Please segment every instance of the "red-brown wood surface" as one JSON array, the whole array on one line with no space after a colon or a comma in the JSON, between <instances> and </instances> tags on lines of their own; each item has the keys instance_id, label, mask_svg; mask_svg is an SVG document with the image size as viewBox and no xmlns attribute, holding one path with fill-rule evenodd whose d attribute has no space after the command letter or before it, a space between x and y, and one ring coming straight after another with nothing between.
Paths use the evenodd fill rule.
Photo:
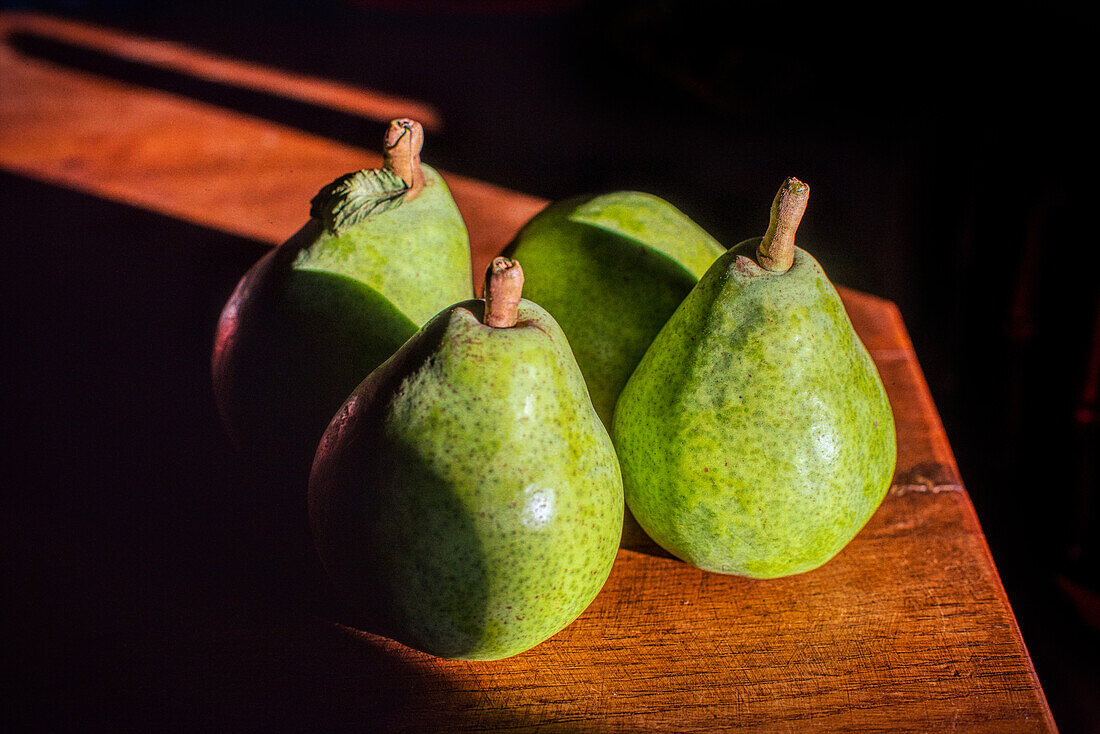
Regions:
<instances>
[{"instance_id":1,"label":"red-brown wood surface","mask_svg":"<svg viewBox=\"0 0 1100 734\"><path fill-rule=\"evenodd\" d=\"M757 581L704 573L651 548L621 550L605 590L571 627L527 653L496 663L442 661L319 618L279 623L213 618L200 631L186 631L225 685L211 685L203 705L234 712L241 724L276 697L288 665L324 682L325 696L299 715L321 728L481 731L791 731L795 730L1039 732L1055 728L899 312L891 302L841 288L847 310L883 376L897 420L898 464L893 487L882 506L856 540L819 570L786 579ZM381 116L437 114L426 105L280 73L43 16L7 14L0 17L0 166L6 171L274 244L302 224L310 197L320 186L350 169L378 165L377 140L352 148L260 119L23 56L7 42L13 33L36 34L150 63ZM523 222L546 202L444 171L470 229L476 272L480 272ZM431 129L423 158L431 162Z\"/></svg>"}]
</instances>

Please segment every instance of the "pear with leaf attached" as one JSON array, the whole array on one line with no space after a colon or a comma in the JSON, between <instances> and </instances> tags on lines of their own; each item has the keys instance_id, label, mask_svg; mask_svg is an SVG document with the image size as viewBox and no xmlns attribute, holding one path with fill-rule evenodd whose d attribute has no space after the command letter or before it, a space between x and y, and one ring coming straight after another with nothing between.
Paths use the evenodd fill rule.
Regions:
<instances>
[{"instance_id":1,"label":"pear with leaf attached","mask_svg":"<svg viewBox=\"0 0 1100 734\"><path fill-rule=\"evenodd\" d=\"M224 425L253 469L304 489L317 442L333 414L359 382L401 346L421 325L445 307L473 296L470 254L466 227L442 177L419 159L424 134L419 123L404 119L392 121L384 140L384 167L347 174L323 188L311 202L310 220L286 242L260 259L242 278L224 308L218 324L212 360L215 394Z\"/></svg>"},{"instance_id":2,"label":"pear with leaf attached","mask_svg":"<svg viewBox=\"0 0 1100 734\"><path fill-rule=\"evenodd\" d=\"M619 398L612 429L621 462L627 503L641 526L659 545L680 558L705 570L763 579L809 571L828 561L856 535L880 504L890 484L896 460L895 430L890 404L873 361L854 330L837 292L816 260L794 244L795 231L805 209L810 188L793 177L785 182L774 200L768 233L737 245L713 264L653 341Z\"/></svg>"},{"instance_id":3,"label":"pear with leaf attached","mask_svg":"<svg viewBox=\"0 0 1100 734\"><path fill-rule=\"evenodd\" d=\"M522 270L516 261L498 257L489 265L484 299L461 302L439 314L355 389L328 427L318 447L309 486L310 518L319 555L343 603L348 623L437 656L462 659L497 659L514 655L539 644L571 623L600 592L616 557L622 525L623 501L620 471L610 438L595 412L565 336L547 311L521 297Z\"/></svg>"}]
</instances>

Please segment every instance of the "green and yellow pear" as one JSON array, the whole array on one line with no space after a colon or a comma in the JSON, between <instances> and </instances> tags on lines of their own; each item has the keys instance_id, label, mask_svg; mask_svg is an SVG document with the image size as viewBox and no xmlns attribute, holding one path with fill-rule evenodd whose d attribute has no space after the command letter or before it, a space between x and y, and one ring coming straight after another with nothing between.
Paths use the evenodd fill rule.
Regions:
<instances>
[{"instance_id":1,"label":"green and yellow pear","mask_svg":"<svg viewBox=\"0 0 1100 734\"><path fill-rule=\"evenodd\" d=\"M441 312L357 387L333 419L319 445L309 485L309 509L316 547L351 624L437 656L456 659L498 659L522 653L562 630L586 609L605 583L616 556L622 528L623 502L620 470L610 438L594 410L565 334L546 310L521 297L523 271L516 261L497 257L488 269L484 300L467 300Z\"/></svg>"},{"instance_id":2,"label":"green and yellow pear","mask_svg":"<svg viewBox=\"0 0 1100 734\"><path fill-rule=\"evenodd\" d=\"M707 571L761 578L778 577L813 570L837 554L869 520L889 489L896 458L895 428L889 401L873 361L854 330L836 290L815 259L793 243L795 231L805 209L809 188L793 177L785 182L774 200L768 233L735 246L711 266L654 340L618 399L612 431L620 458L627 504L648 536L675 556Z\"/></svg>"},{"instance_id":3,"label":"green and yellow pear","mask_svg":"<svg viewBox=\"0 0 1100 734\"><path fill-rule=\"evenodd\" d=\"M259 260L239 282L220 315L212 358L213 380L219 411L230 436L254 468L304 488L318 439L349 393L437 312L473 295L470 252L465 225L441 175L419 161L424 132L418 122L403 119L392 121L384 140L384 167L347 174L323 188L311 202L311 218L294 236Z\"/></svg>"}]
</instances>

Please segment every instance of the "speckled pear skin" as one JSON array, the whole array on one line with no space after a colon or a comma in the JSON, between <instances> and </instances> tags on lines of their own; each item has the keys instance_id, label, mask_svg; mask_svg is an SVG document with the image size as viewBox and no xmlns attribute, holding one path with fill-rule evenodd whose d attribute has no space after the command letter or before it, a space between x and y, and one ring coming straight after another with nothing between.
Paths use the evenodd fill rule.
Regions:
<instances>
[{"instance_id":1,"label":"speckled pear skin","mask_svg":"<svg viewBox=\"0 0 1100 734\"><path fill-rule=\"evenodd\" d=\"M290 485L304 488L317 442L330 419L356 384L399 348L424 322L448 306L473 296L468 236L464 224L441 176L424 165L426 185L417 197L334 234L313 218L289 240L263 257L242 278L220 315L212 358L213 381L219 410L226 428L248 463L267 476L285 478Z\"/></svg>"},{"instance_id":2,"label":"speckled pear skin","mask_svg":"<svg viewBox=\"0 0 1100 734\"><path fill-rule=\"evenodd\" d=\"M310 483L309 503L314 539L325 568L347 603L353 626L388 636L418 650L446 658L482 660L510 657L537 645L567 626L591 603L607 579L618 549L623 513L621 474L610 438L594 410L564 334L542 307L520 300L518 324L508 329L483 325L484 301L463 302L437 316L354 391L327 429L318 448Z\"/></svg>"},{"instance_id":3,"label":"speckled pear skin","mask_svg":"<svg viewBox=\"0 0 1100 734\"><path fill-rule=\"evenodd\" d=\"M699 278L726 249L672 204L652 194L633 191L620 191L591 196L578 196L554 203L532 217L505 251L523 263L525 275L524 296L548 309L566 333L600 418L609 429L618 395L655 336ZM625 515L622 545L631 549L652 545L627 511Z\"/></svg>"},{"instance_id":4,"label":"speckled pear skin","mask_svg":"<svg viewBox=\"0 0 1100 734\"><path fill-rule=\"evenodd\" d=\"M651 345L620 396L612 430L621 462L627 503L642 527L657 543L681 559L708 571L768 579L809 571L828 561L858 533L885 497L895 468L896 440L891 406L871 357L854 331L837 292L810 254L796 247L793 266L783 274L765 271L754 260L759 237L739 244L716 262L687 297Z\"/></svg>"}]
</instances>

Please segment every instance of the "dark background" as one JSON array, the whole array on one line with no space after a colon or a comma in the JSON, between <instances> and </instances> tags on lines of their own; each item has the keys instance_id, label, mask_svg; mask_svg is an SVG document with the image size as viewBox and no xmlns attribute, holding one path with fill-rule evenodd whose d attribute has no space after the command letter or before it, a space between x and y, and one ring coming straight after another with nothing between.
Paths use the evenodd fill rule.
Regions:
<instances>
[{"instance_id":1,"label":"dark background","mask_svg":"<svg viewBox=\"0 0 1100 734\"><path fill-rule=\"evenodd\" d=\"M764 231L772 195L786 176L797 175L814 190L799 236L836 282L894 300L902 311L1056 720L1064 732L1100 731L1096 508L1095 366L1098 278L1094 224L1092 81L1084 11L1049 3L962 12L955 5L882 5L857 14L818 4L748 2L729 7L653 1L502 2L205 2L178 4L72 1L0 4L47 11L428 102L441 111L445 130L428 138L423 157L434 166L551 199L591 191L636 188L667 198L728 246ZM196 598L273 572L236 553L243 541L210 513L247 519L261 498L226 493L238 481L209 403L207 354L217 313L236 280L265 248L255 243L8 174L0 174L0 203L6 242L0 267L6 401L4 598L15 605L9 712L54 731L81 721L85 700L53 705L68 683L44 678L67 665L75 682L95 675L141 691L143 664L154 668L180 646L135 650L138 666L125 672L80 656L89 630L107 644L133 647L151 625L185 634ZM209 101L357 145L374 148L382 127L370 121L142 67L30 36L19 40L24 53ZM192 578L195 554L224 565L225 574ZM204 609L216 630L218 616L243 611ZM35 642L47 633L57 641L44 652Z\"/></svg>"}]
</instances>

